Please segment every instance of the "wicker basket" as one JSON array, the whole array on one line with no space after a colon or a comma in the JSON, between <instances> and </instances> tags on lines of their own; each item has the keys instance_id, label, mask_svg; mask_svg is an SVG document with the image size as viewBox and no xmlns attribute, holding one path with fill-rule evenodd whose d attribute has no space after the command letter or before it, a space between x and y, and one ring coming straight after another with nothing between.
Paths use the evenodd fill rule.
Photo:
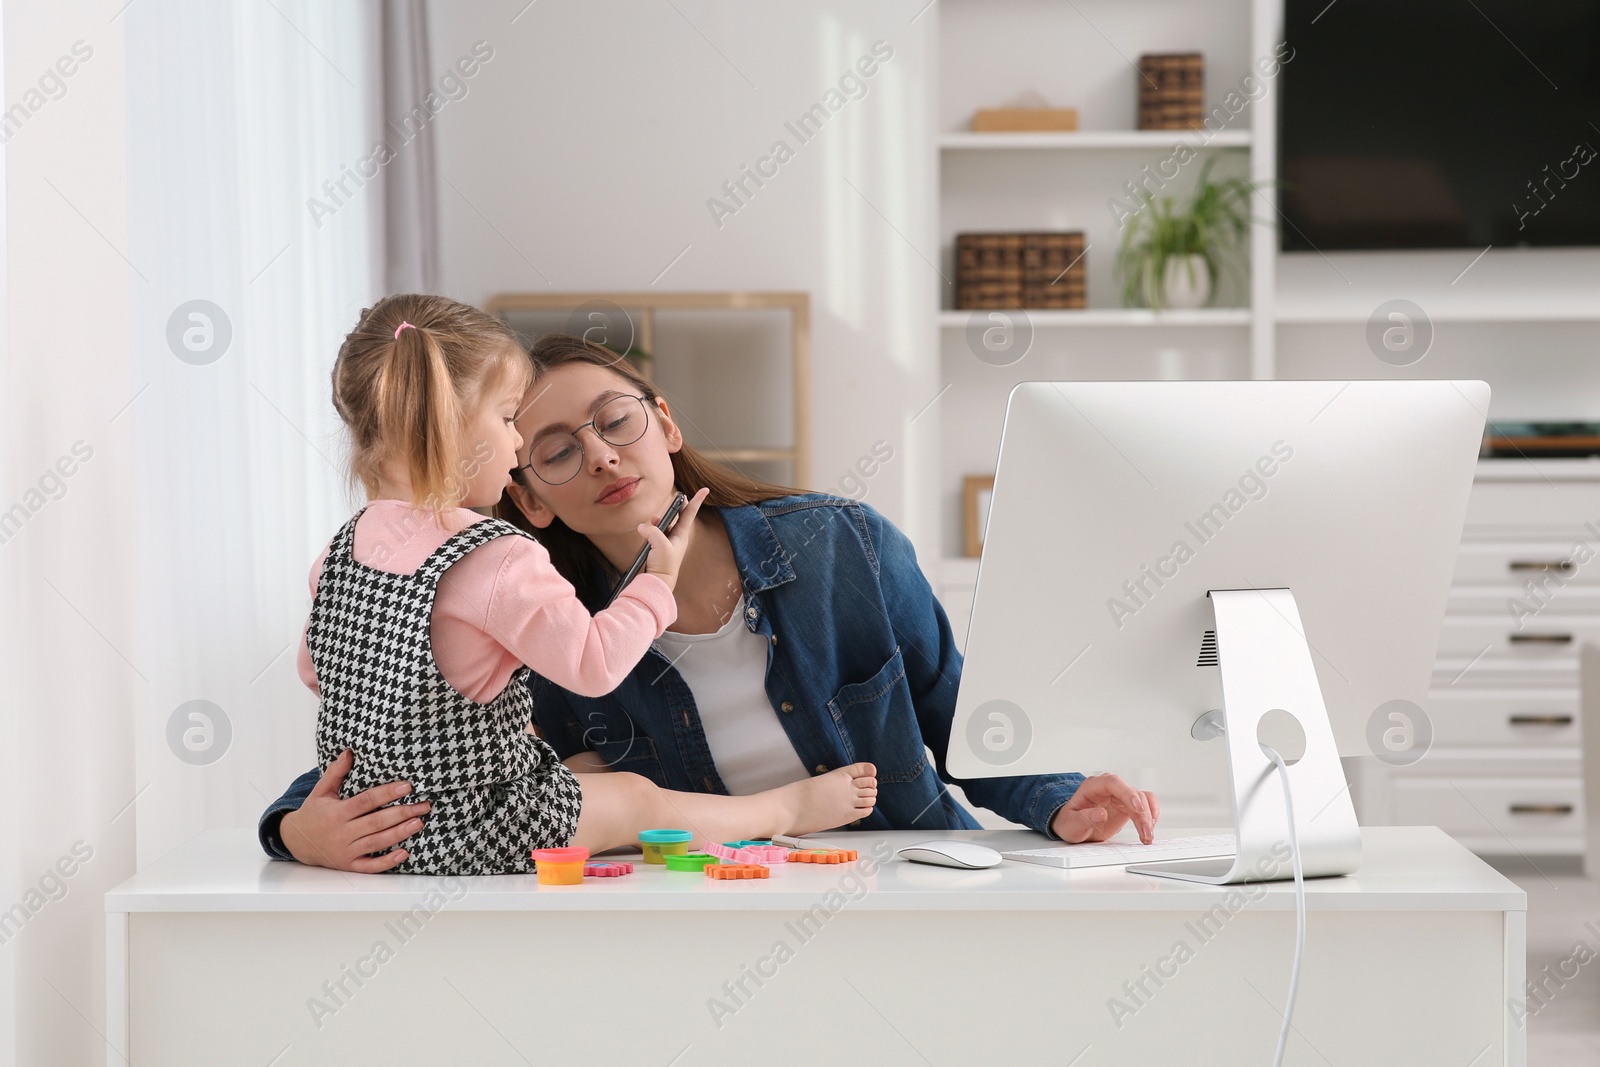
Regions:
<instances>
[{"instance_id":1,"label":"wicker basket","mask_svg":"<svg viewBox=\"0 0 1600 1067\"><path fill-rule=\"evenodd\" d=\"M1079 309L1086 308L1085 238L1081 231L1058 232L957 234L956 242L956 307L961 310L1033 308Z\"/></svg>"},{"instance_id":2,"label":"wicker basket","mask_svg":"<svg viewBox=\"0 0 1600 1067\"><path fill-rule=\"evenodd\" d=\"M1183 53L1179 54L1145 54L1139 58L1139 93L1138 126L1141 130L1201 129L1204 125L1204 58L1202 53Z\"/></svg>"},{"instance_id":3,"label":"wicker basket","mask_svg":"<svg viewBox=\"0 0 1600 1067\"><path fill-rule=\"evenodd\" d=\"M1023 274L1023 308L1085 309L1087 305L1086 291L1085 236L1081 231L1035 233L1025 234Z\"/></svg>"}]
</instances>

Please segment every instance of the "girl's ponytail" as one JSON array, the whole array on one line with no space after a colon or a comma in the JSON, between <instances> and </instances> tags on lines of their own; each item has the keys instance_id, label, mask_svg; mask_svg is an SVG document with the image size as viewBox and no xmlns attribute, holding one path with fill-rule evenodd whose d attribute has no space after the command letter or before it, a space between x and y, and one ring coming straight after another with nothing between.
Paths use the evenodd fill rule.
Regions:
<instances>
[{"instance_id":1,"label":"girl's ponytail","mask_svg":"<svg viewBox=\"0 0 1600 1067\"><path fill-rule=\"evenodd\" d=\"M392 357L384 362L377 381L378 432L381 439L393 444L392 456L404 466L414 489L423 485L432 489L413 503L438 509L454 505L462 481L452 469L460 452L459 439L465 419L443 350L427 327L397 328Z\"/></svg>"}]
</instances>

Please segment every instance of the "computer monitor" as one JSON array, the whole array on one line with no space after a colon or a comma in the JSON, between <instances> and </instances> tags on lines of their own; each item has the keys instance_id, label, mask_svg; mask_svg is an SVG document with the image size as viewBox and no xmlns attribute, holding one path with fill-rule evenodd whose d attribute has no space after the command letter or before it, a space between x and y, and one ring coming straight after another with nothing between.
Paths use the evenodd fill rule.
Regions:
<instances>
[{"instance_id":1,"label":"computer monitor","mask_svg":"<svg viewBox=\"0 0 1600 1067\"><path fill-rule=\"evenodd\" d=\"M948 769L963 778L1074 771L1116 772L1142 788L1160 789L1165 778L1201 778L1233 798L1240 853L1234 870L1192 863L1196 881L1239 881L1256 852L1282 839L1285 825L1274 768L1257 747L1257 725L1290 714L1289 731L1304 730L1304 757L1289 768L1307 875L1348 873L1359 859L1359 833L1338 756L1368 755L1368 722L1393 700L1424 703L1490 398L1483 381L1310 381L1029 382L1016 385L1009 399L949 749ZM1223 743L1204 739L1219 720L1229 722Z\"/></svg>"}]
</instances>

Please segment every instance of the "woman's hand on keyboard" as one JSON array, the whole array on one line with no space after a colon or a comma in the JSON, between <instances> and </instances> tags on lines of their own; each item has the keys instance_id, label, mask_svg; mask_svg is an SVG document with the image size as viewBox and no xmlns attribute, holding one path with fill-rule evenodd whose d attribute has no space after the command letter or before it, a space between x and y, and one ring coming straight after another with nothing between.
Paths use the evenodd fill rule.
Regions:
<instances>
[{"instance_id":1,"label":"woman's hand on keyboard","mask_svg":"<svg viewBox=\"0 0 1600 1067\"><path fill-rule=\"evenodd\" d=\"M1142 843L1153 843L1153 831L1159 816L1159 802L1153 792L1136 790L1116 774L1102 774L1086 778L1069 801L1058 810L1051 823L1051 830L1062 840L1069 843L1106 841L1132 820Z\"/></svg>"}]
</instances>

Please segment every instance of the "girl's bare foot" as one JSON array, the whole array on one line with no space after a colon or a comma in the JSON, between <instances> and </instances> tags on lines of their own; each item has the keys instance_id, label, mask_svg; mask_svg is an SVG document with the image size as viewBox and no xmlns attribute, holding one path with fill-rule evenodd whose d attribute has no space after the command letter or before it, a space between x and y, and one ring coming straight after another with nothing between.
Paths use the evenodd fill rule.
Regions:
<instances>
[{"instance_id":1,"label":"girl's bare foot","mask_svg":"<svg viewBox=\"0 0 1600 1067\"><path fill-rule=\"evenodd\" d=\"M863 762L844 767L780 788L789 804L790 824L785 834L802 834L834 829L870 815L874 807L877 793L876 771L874 764Z\"/></svg>"}]
</instances>

